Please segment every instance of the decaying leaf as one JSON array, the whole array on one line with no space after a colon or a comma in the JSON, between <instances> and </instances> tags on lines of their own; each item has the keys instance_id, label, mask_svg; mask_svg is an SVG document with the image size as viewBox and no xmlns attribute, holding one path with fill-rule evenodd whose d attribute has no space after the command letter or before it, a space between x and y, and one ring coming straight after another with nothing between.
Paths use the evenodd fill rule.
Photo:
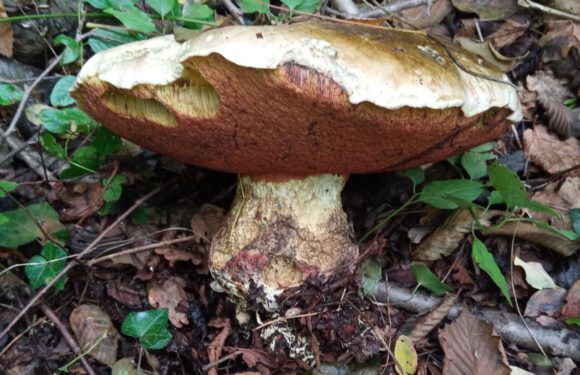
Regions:
<instances>
[{"instance_id":1,"label":"decaying leaf","mask_svg":"<svg viewBox=\"0 0 580 375\"><path fill-rule=\"evenodd\" d=\"M165 245L155 248L155 253L163 256L169 263L171 267L174 267L176 262L183 261L191 261L194 265L198 265L202 263L201 256L190 249L182 249L177 246L169 245ZM176 238L178 232L173 230L165 232L161 239L162 243Z\"/></svg>"},{"instance_id":2,"label":"decaying leaf","mask_svg":"<svg viewBox=\"0 0 580 375\"><path fill-rule=\"evenodd\" d=\"M501 20L506 18L518 11L517 3L516 0L452 0L454 7L466 13L476 13L480 19L489 20Z\"/></svg>"},{"instance_id":3,"label":"decaying leaf","mask_svg":"<svg viewBox=\"0 0 580 375\"><path fill-rule=\"evenodd\" d=\"M9 22L0 23L0 54L6 57L11 58L13 53L13 41L14 41L12 28ZM0 18L7 18L7 14L2 0L0 0Z\"/></svg>"},{"instance_id":4,"label":"decaying leaf","mask_svg":"<svg viewBox=\"0 0 580 375\"><path fill-rule=\"evenodd\" d=\"M428 335L442 320L446 318L447 314L457 300L457 295L451 294L444 295L444 297L442 302L433 310L426 315L422 317L419 321L407 336L413 343L417 343Z\"/></svg>"},{"instance_id":5,"label":"decaying leaf","mask_svg":"<svg viewBox=\"0 0 580 375\"><path fill-rule=\"evenodd\" d=\"M534 128L525 130L524 135L524 148L527 158L550 174L557 174L580 164L580 140L574 138L570 138L565 141L560 140L558 137L549 133L546 127L542 126L535 126ZM580 176L580 168L568 174L570 176Z\"/></svg>"},{"instance_id":6,"label":"decaying leaf","mask_svg":"<svg viewBox=\"0 0 580 375\"><path fill-rule=\"evenodd\" d=\"M572 95L566 86L566 82L558 79L552 74L543 70L539 70L533 75L528 75L526 78L526 86L528 90L536 92L539 98L560 102L563 102L564 100Z\"/></svg>"},{"instance_id":7,"label":"decaying leaf","mask_svg":"<svg viewBox=\"0 0 580 375\"><path fill-rule=\"evenodd\" d=\"M526 262L517 256L516 256L514 260L514 265L519 266L523 268L526 274L526 280L528 284L534 288L539 290L544 289L548 289L557 288L557 286L552 279L544 269L540 262Z\"/></svg>"},{"instance_id":8,"label":"decaying leaf","mask_svg":"<svg viewBox=\"0 0 580 375\"><path fill-rule=\"evenodd\" d=\"M224 209L210 204L203 204L200 209L191 219L191 225L193 233L197 238L197 242L206 241L208 243L216 232L221 226L225 217L225 213Z\"/></svg>"},{"instance_id":9,"label":"decaying leaf","mask_svg":"<svg viewBox=\"0 0 580 375\"><path fill-rule=\"evenodd\" d=\"M222 328L222 331L217 335L215 337L209 345L208 348L208 357L211 362L215 362L219 360L226 340L231 332L231 324L229 319L218 319L213 320L208 324L214 327L218 328ZM208 371L208 375L218 375L217 369L214 367Z\"/></svg>"},{"instance_id":10,"label":"decaying leaf","mask_svg":"<svg viewBox=\"0 0 580 375\"><path fill-rule=\"evenodd\" d=\"M550 316L556 316L560 311L565 302L566 290L559 288L555 288L553 289L547 289L539 290L532 295L528 300L525 310L524 315L535 318L543 314Z\"/></svg>"},{"instance_id":11,"label":"decaying leaf","mask_svg":"<svg viewBox=\"0 0 580 375\"><path fill-rule=\"evenodd\" d=\"M544 47L552 45L557 46L560 50L562 57L566 58L572 48L576 48L580 50L580 24L577 23L570 20L551 20L545 22L546 30L545 34L540 38L538 42L540 46Z\"/></svg>"},{"instance_id":12,"label":"decaying leaf","mask_svg":"<svg viewBox=\"0 0 580 375\"><path fill-rule=\"evenodd\" d=\"M430 6L424 5L402 10L400 13L400 17L407 22L411 24L416 28L426 28L440 23L453 9L449 0L435 0Z\"/></svg>"},{"instance_id":13,"label":"decaying leaf","mask_svg":"<svg viewBox=\"0 0 580 375\"><path fill-rule=\"evenodd\" d=\"M137 375L138 373L133 362L130 358L125 357L120 359L113 364L111 371L111 375Z\"/></svg>"},{"instance_id":14,"label":"decaying leaf","mask_svg":"<svg viewBox=\"0 0 580 375\"><path fill-rule=\"evenodd\" d=\"M544 110L544 116L547 122L548 128L555 133L563 140L570 138L573 134L572 128L573 124L573 118L572 111L561 102L550 99L539 97L539 102Z\"/></svg>"},{"instance_id":15,"label":"decaying leaf","mask_svg":"<svg viewBox=\"0 0 580 375\"><path fill-rule=\"evenodd\" d=\"M534 218L542 220L557 228L573 231L573 228L569 213L570 208L580 207L580 177L568 177L562 182L561 180L547 185L541 190L535 193L531 196L531 200L541 203L556 210L560 215L556 217L545 214L532 211L528 213Z\"/></svg>"},{"instance_id":16,"label":"decaying leaf","mask_svg":"<svg viewBox=\"0 0 580 375\"><path fill-rule=\"evenodd\" d=\"M416 373L417 367L417 353L414 347L413 343L407 336L402 335L397 338L394 351L395 357L402 368L404 372L403 374L397 365L395 367L397 374L402 375L411 375Z\"/></svg>"},{"instance_id":17,"label":"decaying leaf","mask_svg":"<svg viewBox=\"0 0 580 375\"><path fill-rule=\"evenodd\" d=\"M74 334L83 352L90 350L88 354L100 362L112 367L116 360L119 335L108 315L99 306L93 305L81 305L73 310L69 319Z\"/></svg>"},{"instance_id":18,"label":"decaying leaf","mask_svg":"<svg viewBox=\"0 0 580 375\"><path fill-rule=\"evenodd\" d=\"M60 182L55 184L52 193L68 207L63 209L59 213L60 219L64 222L74 221L83 218L87 218L99 211L103 205L103 187L100 183L86 184L82 183L76 184L65 184Z\"/></svg>"},{"instance_id":19,"label":"decaying leaf","mask_svg":"<svg viewBox=\"0 0 580 375\"><path fill-rule=\"evenodd\" d=\"M580 317L580 280L577 280L569 290L566 296L566 303L563 307L561 311L562 316L565 318Z\"/></svg>"},{"instance_id":20,"label":"decaying leaf","mask_svg":"<svg viewBox=\"0 0 580 375\"><path fill-rule=\"evenodd\" d=\"M107 294L115 300L119 302L128 306L136 308L141 307L141 298L145 297L144 293L133 289L128 285L120 282L108 282L106 288Z\"/></svg>"},{"instance_id":21,"label":"decaying leaf","mask_svg":"<svg viewBox=\"0 0 580 375\"><path fill-rule=\"evenodd\" d=\"M503 72L507 72L512 71L517 63L516 59L504 57L498 58L498 52L494 50L488 42L479 42L467 37L456 37L454 40L460 44L465 49L482 57L483 59Z\"/></svg>"},{"instance_id":22,"label":"decaying leaf","mask_svg":"<svg viewBox=\"0 0 580 375\"><path fill-rule=\"evenodd\" d=\"M504 47L512 44L526 32L530 26L529 21L531 20L527 19L522 22L520 22L512 17L512 19L509 19L502 23L498 29L494 32L485 38L488 41L490 41L495 49L498 50Z\"/></svg>"},{"instance_id":23,"label":"decaying leaf","mask_svg":"<svg viewBox=\"0 0 580 375\"><path fill-rule=\"evenodd\" d=\"M188 316L185 312L189 304L188 303L187 295L184 289L186 282L181 278L173 276L166 279L160 284L154 280L148 283L148 296L150 304L155 308L168 308L169 314L169 319L174 326L180 328L185 324L189 324Z\"/></svg>"},{"instance_id":24,"label":"decaying leaf","mask_svg":"<svg viewBox=\"0 0 580 375\"><path fill-rule=\"evenodd\" d=\"M493 325L481 320L469 312L468 309L464 309L458 319L447 325L439 334L439 340L445 353L443 373L447 375L463 375L467 374L482 375L492 374L497 375L510 375L510 369L506 359L500 337L494 333Z\"/></svg>"}]
</instances>

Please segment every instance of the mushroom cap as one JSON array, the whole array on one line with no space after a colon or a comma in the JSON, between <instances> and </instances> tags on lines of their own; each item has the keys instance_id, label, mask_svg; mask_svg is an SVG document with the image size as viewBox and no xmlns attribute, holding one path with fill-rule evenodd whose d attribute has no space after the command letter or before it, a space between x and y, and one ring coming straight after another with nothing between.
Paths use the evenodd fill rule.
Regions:
<instances>
[{"instance_id":1,"label":"mushroom cap","mask_svg":"<svg viewBox=\"0 0 580 375\"><path fill-rule=\"evenodd\" d=\"M275 174L302 175L329 173L364 173L398 170L443 159L499 136L510 122L521 119L521 110L516 93L503 74L474 56L417 32L340 23L314 22L279 26L233 26L210 30L182 43L176 41L173 36L165 36L113 48L93 56L81 70L73 94L82 108L114 132L144 147L188 163L222 171L253 175Z\"/></svg>"}]
</instances>

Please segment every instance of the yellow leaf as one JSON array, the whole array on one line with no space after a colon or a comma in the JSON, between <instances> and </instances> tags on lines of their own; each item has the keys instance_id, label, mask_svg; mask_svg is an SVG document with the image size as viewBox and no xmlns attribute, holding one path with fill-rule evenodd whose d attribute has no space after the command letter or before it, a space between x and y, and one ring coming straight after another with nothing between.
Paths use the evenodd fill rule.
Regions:
<instances>
[{"instance_id":1,"label":"yellow leaf","mask_svg":"<svg viewBox=\"0 0 580 375\"><path fill-rule=\"evenodd\" d=\"M396 365L396 370L397 374L402 375L411 375L415 373L417 368L417 354L412 342L407 336L401 335L396 341L394 353L397 360L405 372L405 374L401 374L399 369Z\"/></svg>"}]
</instances>

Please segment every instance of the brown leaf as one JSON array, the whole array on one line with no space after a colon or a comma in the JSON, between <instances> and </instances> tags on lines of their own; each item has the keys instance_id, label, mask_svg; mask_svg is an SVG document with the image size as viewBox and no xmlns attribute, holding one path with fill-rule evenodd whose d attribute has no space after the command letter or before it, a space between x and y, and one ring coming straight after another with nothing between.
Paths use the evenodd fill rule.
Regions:
<instances>
[{"instance_id":1,"label":"brown leaf","mask_svg":"<svg viewBox=\"0 0 580 375\"><path fill-rule=\"evenodd\" d=\"M442 21L453 9L449 0L435 0L429 7L429 12L427 12L428 7L426 5L405 9L400 12L400 17L417 28L423 28L435 25Z\"/></svg>"},{"instance_id":2,"label":"brown leaf","mask_svg":"<svg viewBox=\"0 0 580 375\"><path fill-rule=\"evenodd\" d=\"M561 102L572 96L571 92L567 89L565 81L555 78L552 74L542 70L538 70L534 75L528 75L526 78L526 86L528 90L536 92L539 98Z\"/></svg>"},{"instance_id":3,"label":"brown leaf","mask_svg":"<svg viewBox=\"0 0 580 375\"><path fill-rule=\"evenodd\" d=\"M144 294L137 291L125 284L121 283L113 282L107 283L107 295L108 295L117 301L128 306L133 307L141 307L141 297L144 297Z\"/></svg>"},{"instance_id":4,"label":"brown leaf","mask_svg":"<svg viewBox=\"0 0 580 375\"><path fill-rule=\"evenodd\" d=\"M14 41L12 28L9 22L0 23L0 54L6 57L11 58L13 53L13 41ZM0 0L0 18L7 18L7 14L2 0Z\"/></svg>"},{"instance_id":5,"label":"brown leaf","mask_svg":"<svg viewBox=\"0 0 580 375\"><path fill-rule=\"evenodd\" d=\"M572 132L573 118L572 111L561 102L548 98L539 97L539 103L544 109L544 113L549 129L555 133L562 139L564 140L571 137L573 133Z\"/></svg>"},{"instance_id":6,"label":"brown leaf","mask_svg":"<svg viewBox=\"0 0 580 375\"><path fill-rule=\"evenodd\" d=\"M530 199L534 201L539 202L552 208L560 214L559 217L554 217L547 214L539 213L533 211L529 212L530 216L547 222L556 227L572 231L573 229L571 220L569 214L569 208L580 207L580 177L569 177L564 180L548 184L544 189L533 194Z\"/></svg>"},{"instance_id":7,"label":"brown leaf","mask_svg":"<svg viewBox=\"0 0 580 375\"><path fill-rule=\"evenodd\" d=\"M544 35L540 38L538 42L540 46L545 47L552 45L559 47L562 57L566 58L572 48L576 48L580 50L580 24L570 20L553 20L545 22L546 30Z\"/></svg>"},{"instance_id":8,"label":"brown leaf","mask_svg":"<svg viewBox=\"0 0 580 375\"><path fill-rule=\"evenodd\" d=\"M580 280L577 280L573 285L568 292L566 296L566 303L562 309L561 314L564 318L575 317L580 317Z\"/></svg>"},{"instance_id":9,"label":"brown leaf","mask_svg":"<svg viewBox=\"0 0 580 375\"><path fill-rule=\"evenodd\" d=\"M524 149L527 158L550 174L557 174L564 170L577 166L580 162L580 141L574 138L570 138L565 141L558 139L558 137L549 133L546 127L542 126L535 126L534 128L525 130L524 135ZM580 176L580 169L570 173L570 176Z\"/></svg>"},{"instance_id":10,"label":"brown leaf","mask_svg":"<svg viewBox=\"0 0 580 375\"><path fill-rule=\"evenodd\" d=\"M500 374L510 375L510 369L506 359L500 337L494 333L493 325L483 321L470 313L466 308L457 320L446 326L439 334L439 340L445 353L443 373L447 375L462 375L469 374L478 375Z\"/></svg>"},{"instance_id":11,"label":"brown leaf","mask_svg":"<svg viewBox=\"0 0 580 375\"><path fill-rule=\"evenodd\" d=\"M498 50L506 46L513 44L519 38L528 30L529 26L529 20L525 20L523 24L513 19L508 19L494 32L485 38L487 41L491 41L494 48Z\"/></svg>"},{"instance_id":12,"label":"brown leaf","mask_svg":"<svg viewBox=\"0 0 580 375\"><path fill-rule=\"evenodd\" d=\"M53 193L68 207L60 211L59 216L62 221L67 222L78 220L82 218L87 218L99 211L103 205L103 201L102 197L103 187L100 183L88 184L81 183L79 184L68 184L56 183L53 189Z\"/></svg>"},{"instance_id":13,"label":"brown leaf","mask_svg":"<svg viewBox=\"0 0 580 375\"><path fill-rule=\"evenodd\" d=\"M212 340L208 347L208 357L211 363L217 362L221 355L225 342L231 331L231 324L229 319L215 319L209 323L213 326L220 325L223 327L221 332ZM208 375L218 375L217 370L214 366L208 371Z\"/></svg>"},{"instance_id":14,"label":"brown leaf","mask_svg":"<svg viewBox=\"0 0 580 375\"><path fill-rule=\"evenodd\" d=\"M191 227L194 234L197 238L198 243L202 241L209 242L213 236L221 226L225 217L225 209L209 204L203 204L200 209L191 219Z\"/></svg>"},{"instance_id":15,"label":"brown leaf","mask_svg":"<svg viewBox=\"0 0 580 375\"><path fill-rule=\"evenodd\" d=\"M427 336L442 320L446 318L447 314L457 300L457 296L448 294L444 298L442 302L433 310L423 317L419 321L407 336L415 344Z\"/></svg>"},{"instance_id":16,"label":"brown leaf","mask_svg":"<svg viewBox=\"0 0 580 375\"><path fill-rule=\"evenodd\" d=\"M69 319L73 331L79 345L84 352L90 350L88 354L100 362L112 366L116 360L119 335L112 323L108 315L99 307L95 305L81 305L73 310Z\"/></svg>"},{"instance_id":17,"label":"brown leaf","mask_svg":"<svg viewBox=\"0 0 580 375\"><path fill-rule=\"evenodd\" d=\"M453 269L453 279L459 283L463 286L471 287L475 286L475 282L469 274L462 260L454 262L452 269Z\"/></svg>"},{"instance_id":18,"label":"brown leaf","mask_svg":"<svg viewBox=\"0 0 580 375\"><path fill-rule=\"evenodd\" d=\"M169 319L174 326L180 328L185 324L190 324L186 313L184 312L188 307L187 295L184 289L186 283L182 278L176 277L170 277L165 279L161 285L155 281L148 282L148 296L150 304L156 308L168 308L169 312Z\"/></svg>"},{"instance_id":19,"label":"brown leaf","mask_svg":"<svg viewBox=\"0 0 580 375\"><path fill-rule=\"evenodd\" d=\"M533 317L537 317L542 314L546 314L550 316L554 316L561 311L560 310L564 304L566 292L566 290L559 288L555 288L551 289L544 289L536 291L528 300L524 313L525 316Z\"/></svg>"}]
</instances>

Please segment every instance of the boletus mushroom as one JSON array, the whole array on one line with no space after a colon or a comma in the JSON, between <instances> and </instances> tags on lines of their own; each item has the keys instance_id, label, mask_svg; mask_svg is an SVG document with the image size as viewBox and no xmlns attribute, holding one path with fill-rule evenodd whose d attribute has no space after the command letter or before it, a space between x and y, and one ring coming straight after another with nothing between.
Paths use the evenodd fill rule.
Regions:
<instances>
[{"instance_id":1,"label":"boletus mushroom","mask_svg":"<svg viewBox=\"0 0 580 375\"><path fill-rule=\"evenodd\" d=\"M517 94L504 75L472 55L417 32L339 23L316 22L277 26L233 26L210 30L183 42L165 36L116 47L95 55L83 66L73 93L80 107L112 131L144 147L194 165L240 175L237 193L225 223L211 242L210 272L231 293L243 298L252 283L264 290L266 307L275 308L275 297L287 288L299 285L309 276L330 275L340 267L351 267L358 254L351 226L341 206L341 191L349 174L400 170L444 159L499 136L509 124L521 117Z\"/></svg>"}]
</instances>

